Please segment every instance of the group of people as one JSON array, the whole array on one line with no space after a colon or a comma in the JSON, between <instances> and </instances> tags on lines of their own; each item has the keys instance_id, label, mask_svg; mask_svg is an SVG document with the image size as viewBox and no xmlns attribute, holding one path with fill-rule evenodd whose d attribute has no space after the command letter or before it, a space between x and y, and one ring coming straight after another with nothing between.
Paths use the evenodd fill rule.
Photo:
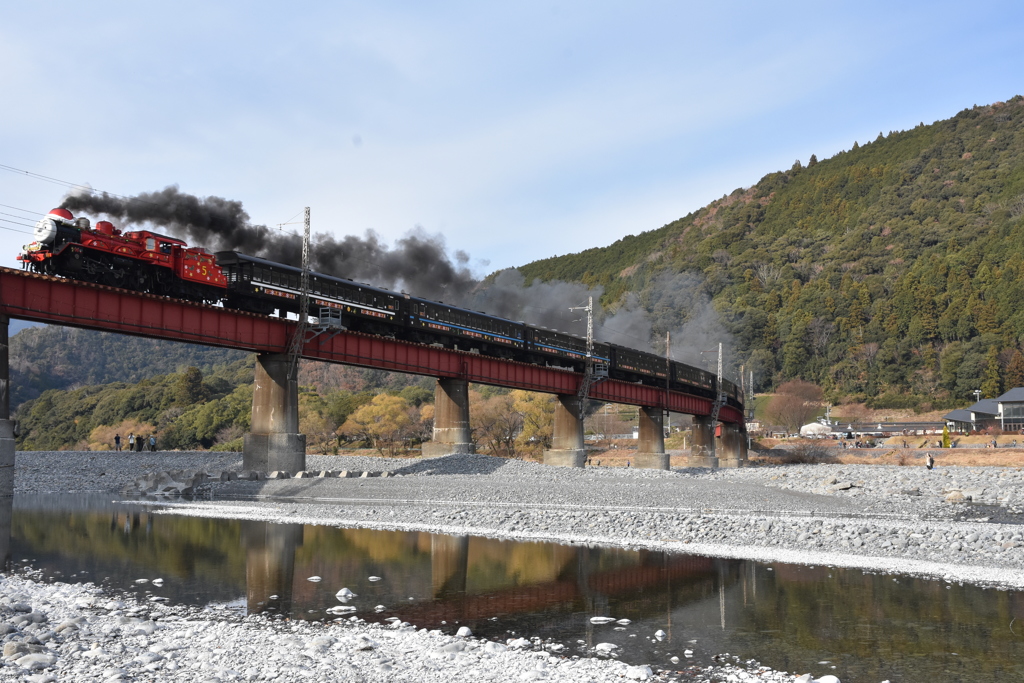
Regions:
<instances>
[{"instance_id":1,"label":"group of people","mask_svg":"<svg viewBox=\"0 0 1024 683\"><path fill-rule=\"evenodd\" d=\"M127 451L143 452L146 448L147 442L147 438L141 435L137 436L133 433L129 433L127 441L128 445ZM156 452L156 436L151 434L148 438L148 445L151 452ZM120 434L115 434L114 441L115 451L121 451L121 438Z\"/></svg>"}]
</instances>

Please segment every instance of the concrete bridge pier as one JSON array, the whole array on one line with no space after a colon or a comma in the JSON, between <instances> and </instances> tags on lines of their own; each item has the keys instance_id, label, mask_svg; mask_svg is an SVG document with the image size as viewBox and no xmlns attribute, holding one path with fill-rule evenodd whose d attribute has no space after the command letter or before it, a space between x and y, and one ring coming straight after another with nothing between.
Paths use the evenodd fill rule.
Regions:
<instances>
[{"instance_id":1,"label":"concrete bridge pier","mask_svg":"<svg viewBox=\"0 0 1024 683\"><path fill-rule=\"evenodd\" d=\"M433 441L422 444L422 457L438 457L451 454L474 453L475 449L471 436L469 409L468 381L459 379L439 378L435 387Z\"/></svg>"},{"instance_id":2,"label":"concrete bridge pier","mask_svg":"<svg viewBox=\"0 0 1024 683\"><path fill-rule=\"evenodd\" d=\"M720 445L718 450L720 467L745 467L748 461L747 454L747 439L744 425L733 423L722 423L721 437L719 439Z\"/></svg>"},{"instance_id":3,"label":"concrete bridge pier","mask_svg":"<svg viewBox=\"0 0 1024 683\"><path fill-rule=\"evenodd\" d=\"M574 467L581 468L585 466L586 456L582 407L577 396L573 395L559 395L555 408L551 449L544 451L543 460L545 465Z\"/></svg>"},{"instance_id":4,"label":"concrete bridge pier","mask_svg":"<svg viewBox=\"0 0 1024 683\"><path fill-rule=\"evenodd\" d=\"M264 471L286 471L292 473L305 469L305 435L299 433L297 379L288 379L289 360L286 354L259 354L257 358L252 412L251 431L244 435L243 464L244 469Z\"/></svg>"},{"instance_id":5,"label":"concrete bridge pier","mask_svg":"<svg viewBox=\"0 0 1024 683\"><path fill-rule=\"evenodd\" d=\"M669 456L665 451L664 440L664 414L662 408L642 407L639 411L639 439L636 456L633 461L633 467L666 470L670 469Z\"/></svg>"},{"instance_id":6,"label":"concrete bridge pier","mask_svg":"<svg viewBox=\"0 0 1024 683\"><path fill-rule=\"evenodd\" d=\"M694 416L691 431L691 452L688 458L688 466L693 467L699 467L716 468L720 465L716 454L716 448L713 423L710 416Z\"/></svg>"}]
</instances>

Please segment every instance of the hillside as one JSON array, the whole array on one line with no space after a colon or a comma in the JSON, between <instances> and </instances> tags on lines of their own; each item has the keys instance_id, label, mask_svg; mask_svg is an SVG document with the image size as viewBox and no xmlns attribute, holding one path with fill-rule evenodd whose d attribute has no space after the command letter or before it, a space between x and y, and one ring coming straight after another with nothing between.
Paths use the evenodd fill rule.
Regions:
<instances>
[{"instance_id":1,"label":"hillside","mask_svg":"<svg viewBox=\"0 0 1024 683\"><path fill-rule=\"evenodd\" d=\"M207 374L217 366L237 362L251 355L246 352L58 326L41 326L21 330L10 338L11 406L12 410L24 402L37 397L49 389L65 390L84 385L96 385L114 382L134 383L147 378L176 372L192 365Z\"/></svg>"},{"instance_id":2,"label":"hillside","mask_svg":"<svg viewBox=\"0 0 1024 683\"><path fill-rule=\"evenodd\" d=\"M752 187L738 189L700 210L654 231L625 237L609 246L534 262L519 268L528 281L556 279L604 287L603 304L613 307L632 291L652 316L656 337L692 316L686 306L665 306L667 284L688 276L711 302L733 343L732 365L753 369L758 391L796 377L822 384L834 399L851 395L869 399L879 407L961 405L975 388L990 396L1024 373L1019 352L1024 330L1024 136L1024 98L1017 96L1007 102L964 110L951 119L888 134L827 159L768 174Z\"/></svg>"}]
</instances>

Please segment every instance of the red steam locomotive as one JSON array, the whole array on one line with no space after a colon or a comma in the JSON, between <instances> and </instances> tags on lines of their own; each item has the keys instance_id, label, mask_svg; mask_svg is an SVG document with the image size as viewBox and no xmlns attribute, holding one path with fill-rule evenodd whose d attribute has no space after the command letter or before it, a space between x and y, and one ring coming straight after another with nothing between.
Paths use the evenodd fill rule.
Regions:
<instances>
[{"instance_id":1,"label":"red steam locomotive","mask_svg":"<svg viewBox=\"0 0 1024 683\"><path fill-rule=\"evenodd\" d=\"M228 280L212 255L201 248L189 247L184 241L149 231L122 232L107 221L100 221L92 228L88 218L74 218L69 210L57 208L37 222L34 228L35 241L26 246L18 258L27 268L46 274L58 274L94 283L210 303L218 302L224 298Z\"/></svg>"}]
</instances>

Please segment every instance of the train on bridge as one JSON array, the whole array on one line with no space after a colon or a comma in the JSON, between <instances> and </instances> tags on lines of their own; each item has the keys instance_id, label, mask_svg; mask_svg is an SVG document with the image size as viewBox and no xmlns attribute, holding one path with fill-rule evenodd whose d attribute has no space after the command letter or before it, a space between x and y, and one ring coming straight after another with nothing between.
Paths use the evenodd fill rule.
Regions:
<instances>
[{"instance_id":1,"label":"train on bridge","mask_svg":"<svg viewBox=\"0 0 1024 683\"><path fill-rule=\"evenodd\" d=\"M17 256L23 267L35 272L267 315L299 314L302 269L227 250L213 254L177 239L146 230L122 232L108 221L91 222L64 209L54 209L34 225L34 240ZM341 316L345 329L538 365L565 367L581 373L587 360L587 341L573 335L368 285L322 273L310 272L307 315L319 316L325 308ZM606 366L610 378L676 390L712 399L720 395L715 374L649 353L598 341L593 346L593 360ZM742 410L743 398L737 385L725 379L721 388L728 404Z\"/></svg>"}]
</instances>

